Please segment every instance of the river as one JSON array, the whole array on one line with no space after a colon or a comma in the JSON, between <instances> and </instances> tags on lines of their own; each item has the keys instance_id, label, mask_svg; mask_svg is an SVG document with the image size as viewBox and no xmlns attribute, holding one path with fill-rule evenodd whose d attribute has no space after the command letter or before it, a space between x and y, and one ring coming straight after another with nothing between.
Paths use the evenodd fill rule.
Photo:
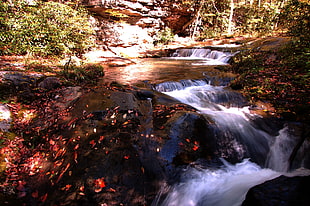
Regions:
<instances>
[{"instance_id":1,"label":"river","mask_svg":"<svg viewBox=\"0 0 310 206\"><path fill-rule=\"evenodd\" d=\"M217 146L217 155L222 164L213 166L200 162L182 169L179 181L171 185L166 183L162 183L162 188L153 202L153 206L236 206L241 205L248 190L253 186L287 173L290 169L288 160L296 142L285 126L281 128L274 127L270 124L269 132L261 125L262 121L254 121L262 117L251 113L250 106L242 96L242 95L228 88L229 83L235 76L234 74L222 72L221 67L228 66L228 61L235 53L217 51L204 48L176 50L170 57L155 59L146 59L132 66L111 68L106 72L105 81L116 81L120 83L140 86L144 84L151 85L154 90L169 96L183 103L196 108L198 112L214 122L213 128ZM229 163L230 159L235 163ZM298 167L303 167L302 163Z\"/></svg>"}]
</instances>

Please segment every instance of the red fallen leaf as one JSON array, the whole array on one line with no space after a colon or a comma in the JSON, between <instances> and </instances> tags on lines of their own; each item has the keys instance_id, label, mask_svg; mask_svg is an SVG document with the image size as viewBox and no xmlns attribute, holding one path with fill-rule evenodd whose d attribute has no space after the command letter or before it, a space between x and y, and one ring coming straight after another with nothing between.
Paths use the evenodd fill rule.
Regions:
<instances>
[{"instance_id":1,"label":"red fallen leaf","mask_svg":"<svg viewBox=\"0 0 310 206\"><path fill-rule=\"evenodd\" d=\"M47 198L48 194L47 193L45 194L42 196L41 196L40 200L41 202L45 202Z\"/></svg>"},{"instance_id":2,"label":"red fallen leaf","mask_svg":"<svg viewBox=\"0 0 310 206\"><path fill-rule=\"evenodd\" d=\"M68 184L64 187L60 189L63 190L67 191L73 186L69 184Z\"/></svg>"},{"instance_id":3,"label":"red fallen leaf","mask_svg":"<svg viewBox=\"0 0 310 206\"><path fill-rule=\"evenodd\" d=\"M62 159L60 160L56 160L58 161L54 162L54 167L59 167L61 164L62 166L62 164L64 160Z\"/></svg>"},{"instance_id":4,"label":"red fallen leaf","mask_svg":"<svg viewBox=\"0 0 310 206\"><path fill-rule=\"evenodd\" d=\"M66 152L65 148L62 149L57 151L56 155L55 155L54 159L56 159L61 156L63 156Z\"/></svg>"},{"instance_id":5,"label":"red fallen leaf","mask_svg":"<svg viewBox=\"0 0 310 206\"><path fill-rule=\"evenodd\" d=\"M190 142L190 138L189 140L187 137L186 142Z\"/></svg>"},{"instance_id":6,"label":"red fallen leaf","mask_svg":"<svg viewBox=\"0 0 310 206\"><path fill-rule=\"evenodd\" d=\"M74 160L77 164L78 160L77 162L78 154L76 150L74 153Z\"/></svg>"},{"instance_id":7,"label":"red fallen leaf","mask_svg":"<svg viewBox=\"0 0 310 206\"><path fill-rule=\"evenodd\" d=\"M97 143L93 140L92 140L88 143L92 145L93 148L96 144Z\"/></svg>"},{"instance_id":8,"label":"red fallen leaf","mask_svg":"<svg viewBox=\"0 0 310 206\"><path fill-rule=\"evenodd\" d=\"M116 110L120 108L120 106L118 106L113 109L114 110Z\"/></svg>"},{"instance_id":9,"label":"red fallen leaf","mask_svg":"<svg viewBox=\"0 0 310 206\"><path fill-rule=\"evenodd\" d=\"M87 115L86 118L90 118L94 116L94 115L95 114L91 113Z\"/></svg>"},{"instance_id":10,"label":"red fallen leaf","mask_svg":"<svg viewBox=\"0 0 310 206\"><path fill-rule=\"evenodd\" d=\"M82 192L84 192L85 188L84 184L83 186L82 186L78 189Z\"/></svg>"},{"instance_id":11,"label":"red fallen leaf","mask_svg":"<svg viewBox=\"0 0 310 206\"><path fill-rule=\"evenodd\" d=\"M68 169L70 167L70 163L68 163L66 167L66 168L63 169L58 178L56 182L57 183L58 183L64 174Z\"/></svg>"},{"instance_id":12,"label":"red fallen leaf","mask_svg":"<svg viewBox=\"0 0 310 206\"><path fill-rule=\"evenodd\" d=\"M125 159L127 160L131 157L129 155L125 155L124 158Z\"/></svg>"},{"instance_id":13,"label":"red fallen leaf","mask_svg":"<svg viewBox=\"0 0 310 206\"><path fill-rule=\"evenodd\" d=\"M100 136L99 140L98 141L100 144L102 140L103 141L105 137L104 136Z\"/></svg>"},{"instance_id":14,"label":"red fallen leaf","mask_svg":"<svg viewBox=\"0 0 310 206\"><path fill-rule=\"evenodd\" d=\"M77 144L74 148L74 150L77 150L79 148L79 144Z\"/></svg>"},{"instance_id":15,"label":"red fallen leaf","mask_svg":"<svg viewBox=\"0 0 310 206\"><path fill-rule=\"evenodd\" d=\"M99 178L95 180L95 186L98 187L102 188L106 187L104 180L104 178Z\"/></svg>"},{"instance_id":16,"label":"red fallen leaf","mask_svg":"<svg viewBox=\"0 0 310 206\"><path fill-rule=\"evenodd\" d=\"M37 189L36 191L32 192L31 196L34 198L38 198L39 197L39 193Z\"/></svg>"},{"instance_id":17,"label":"red fallen leaf","mask_svg":"<svg viewBox=\"0 0 310 206\"><path fill-rule=\"evenodd\" d=\"M55 141L51 139L49 141L50 146L51 145L55 145Z\"/></svg>"},{"instance_id":18,"label":"red fallen leaf","mask_svg":"<svg viewBox=\"0 0 310 206\"><path fill-rule=\"evenodd\" d=\"M76 118L72 119L67 125L67 126L71 126L74 122L78 120L77 116Z\"/></svg>"},{"instance_id":19,"label":"red fallen leaf","mask_svg":"<svg viewBox=\"0 0 310 206\"><path fill-rule=\"evenodd\" d=\"M196 145L194 145L192 149L195 151L199 149L200 148Z\"/></svg>"},{"instance_id":20,"label":"red fallen leaf","mask_svg":"<svg viewBox=\"0 0 310 206\"><path fill-rule=\"evenodd\" d=\"M112 188L109 188L108 191L111 192L116 192L116 190Z\"/></svg>"}]
</instances>

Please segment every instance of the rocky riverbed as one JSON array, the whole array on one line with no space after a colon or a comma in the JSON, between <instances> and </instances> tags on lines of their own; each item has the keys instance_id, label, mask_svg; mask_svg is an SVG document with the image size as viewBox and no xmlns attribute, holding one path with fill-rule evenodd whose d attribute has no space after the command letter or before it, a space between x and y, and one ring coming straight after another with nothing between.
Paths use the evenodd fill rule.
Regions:
<instances>
[{"instance_id":1,"label":"rocky riverbed","mask_svg":"<svg viewBox=\"0 0 310 206\"><path fill-rule=\"evenodd\" d=\"M4 205L16 205L24 203L34 205L151 205L156 198L163 182L171 185L180 179L179 171L188 166L194 167L202 159L213 165L222 165L218 160L219 149L216 141L209 134L216 133L212 128L214 121L202 115L194 108L156 91L146 82L136 85L123 85L116 82L98 82L92 85L82 84L73 84L74 80L64 81L63 77L40 72L26 72L23 64L10 62L2 64L12 70L1 71L1 93L5 98L0 105L1 139L1 191L0 202ZM310 160L305 152L303 157L296 155L301 145L307 145L307 123L289 123L291 131L299 137L290 158L293 168L303 158ZM255 120L262 125L282 127L286 120L277 119L276 110L268 103L253 104L253 111L267 118ZM118 57L104 57L104 70L111 68L135 63L135 61ZM282 180L280 177L280 187L267 185L267 188L273 187L274 195L283 190L283 185L299 188L299 182L294 179ZM272 198L261 196L260 190L252 189L246 202L262 198L260 205L268 205ZM301 206L306 200L304 196L300 200ZM236 157L230 161L240 161ZM296 191L291 191L293 199ZM309 166L309 161L303 163Z\"/></svg>"}]
</instances>

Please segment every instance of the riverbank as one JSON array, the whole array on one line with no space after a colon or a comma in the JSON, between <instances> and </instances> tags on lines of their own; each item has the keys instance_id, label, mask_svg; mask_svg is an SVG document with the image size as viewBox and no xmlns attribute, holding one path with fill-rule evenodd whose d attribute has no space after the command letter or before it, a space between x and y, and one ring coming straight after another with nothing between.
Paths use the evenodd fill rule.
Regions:
<instances>
[{"instance_id":1,"label":"riverbank","mask_svg":"<svg viewBox=\"0 0 310 206\"><path fill-rule=\"evenodd\" d=\"M266 111L271 114L276 114L277 116L290 121L300 121L309 124L310 117L309 114L309 109L310 98L308 92L310 88L309 69L309 58L306 53L301 52L289 37L271 37L260 41L257 46L244 52L239 53L234 59L231 69L233 72L238 74L238 77L229 85L234 89L240 90L252 103L257 102L262 105L261 109Z\"/></svg>"}]
</instances>

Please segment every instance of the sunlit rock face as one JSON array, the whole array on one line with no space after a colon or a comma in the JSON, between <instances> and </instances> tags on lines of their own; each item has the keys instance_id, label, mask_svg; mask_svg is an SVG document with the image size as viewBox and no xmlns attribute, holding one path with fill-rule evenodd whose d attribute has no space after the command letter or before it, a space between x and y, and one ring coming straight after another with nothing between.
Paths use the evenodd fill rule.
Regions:
<instances>
[{"instance_id":1,"label":"sunlit rock face","mask_svg":"<svg viewBox=\"0 0 310 206\"><path fill-rule=\"evenodd\" d=\"M159 28L161 25L163 23L171 28L176 32L180 31L185 24L189 22L192 12L188 8L176 1L162 0L83 0L82 4L87 7L92 11L104 17L108 17L115 20L115 18L120 18L124 20L130 24L137 24L142 27L155 27Z\"/></svg>"},{"instance_id":2,"label":"sunlit rock face","mask_svg":"<svg viewBox=\"0 0 310 206\"><path fill-rule=\"evenodd\" d=\"M162 29L169 26L176 34L180 32L185 24L190 21L191 13L190 11L173 1L163 0L84 0L81 3L94 13L97 21L96 23L97 29L98 44L104 48L109 47L114 47L118 49L111 49L118 55L125 56L138 56L145 51L149 49L153 46L154 37Z\"/></svg>"}]
</instances>

